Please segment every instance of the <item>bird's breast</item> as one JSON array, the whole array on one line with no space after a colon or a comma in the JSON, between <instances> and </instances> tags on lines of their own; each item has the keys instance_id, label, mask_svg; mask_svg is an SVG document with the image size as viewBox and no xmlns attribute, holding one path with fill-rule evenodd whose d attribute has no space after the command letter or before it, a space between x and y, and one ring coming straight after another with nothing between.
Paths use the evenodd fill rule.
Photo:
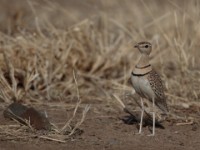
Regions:
<instances>
[{"instance_id":1,"label":"bird's breast","mask_svg":"<svg viewBox=\"0 0 200 150\"><path fill-rule=\"evenodd\" d=\"M132 75L131 78L132 83L134 90L135 88L136 93L138 93L141 97L146 98L150 100L152 100L155 96L154 92L151 87L147 78L145 77L147 76L136 76Z\"/></svg>"}]
</instances>

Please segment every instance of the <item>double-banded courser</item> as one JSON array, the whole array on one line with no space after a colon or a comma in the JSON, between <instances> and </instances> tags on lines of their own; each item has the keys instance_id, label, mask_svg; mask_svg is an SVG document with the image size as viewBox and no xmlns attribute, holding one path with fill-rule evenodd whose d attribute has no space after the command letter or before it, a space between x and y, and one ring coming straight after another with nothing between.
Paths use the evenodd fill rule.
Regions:
<instances>
[{"instance_id":1,"label":"double-banded courser","mask_svg":"<svg viewBox=\"0 0 200 150\"><path fill-rule=\"evenodd\" d=\"M140 95L141 99L141 118L140 123L139 134L141 134L142 130L143 117L144 111L144 106L143 101L144 99L148 99L153 105L153 109L152 113L153 119L153 129L152 134L149 135L154 137L155 133L155 106L159 107L166 115L168 112L168 107L166 102L166 98L164 93L163 88L162 82L160 77L152 67L149 61L149 56L152 50L152 46L151 43L147 42L140 42L134 46L140 51L141 55L139 60L132 72L131 79L134 90L135 88L136 93Z\"/></svg>"}]
</instances>

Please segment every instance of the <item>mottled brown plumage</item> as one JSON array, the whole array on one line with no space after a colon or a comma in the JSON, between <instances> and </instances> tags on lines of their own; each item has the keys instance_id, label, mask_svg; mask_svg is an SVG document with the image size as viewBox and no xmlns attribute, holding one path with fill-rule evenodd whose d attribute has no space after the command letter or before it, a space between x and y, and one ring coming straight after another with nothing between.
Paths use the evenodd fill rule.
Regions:
<instances>
[{"instance_id":1,"label":"mottled brown plumage","mask_svg":"<svg viewBox=\"0 0 200 150\"><path fill-rule=\"evenodd\" d=\"M158 109L159 108L165 113L167 113L169 111L168 108L166 101L166 97L164 93L164 88L162 84L162 81L159 75L153 68L151 72L149 72L148 77L147 77L151 87L154 92L156 96L155 99L155 103L157 107L158 105Z\"/></svg>"}]
</instances>

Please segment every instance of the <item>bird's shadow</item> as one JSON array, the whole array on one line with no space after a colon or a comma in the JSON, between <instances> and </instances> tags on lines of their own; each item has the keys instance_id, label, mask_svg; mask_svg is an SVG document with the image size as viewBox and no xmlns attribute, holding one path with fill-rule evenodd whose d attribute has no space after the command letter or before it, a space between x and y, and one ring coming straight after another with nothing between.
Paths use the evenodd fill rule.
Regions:
<instances>
[{"instance_id":1,"label":"bird's shadow","mask_svg":"<svg viewBox=\"0 0 200 150\"><path fill-rule=\"evenodd\" d=\"M140 115L129 111L130 110L124 109L125 112L129 114L120 118L123 122L124 123L129 125L138 124L140 123ZM150 115L146 113L146 115L143 119L143 127L150 126L154 125L153 124L153 120L151 116L152 115ZM165 128L157 119L155 122L155 127L163 129L165 129Z\"/></svg>"}]
</instances>

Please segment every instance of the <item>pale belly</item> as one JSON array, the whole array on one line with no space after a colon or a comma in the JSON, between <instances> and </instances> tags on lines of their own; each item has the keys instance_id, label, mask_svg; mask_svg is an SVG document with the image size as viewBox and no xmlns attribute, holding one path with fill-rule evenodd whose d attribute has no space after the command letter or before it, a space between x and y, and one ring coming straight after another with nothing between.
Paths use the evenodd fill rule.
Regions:
<instances>
[{"instance_id":1,"label":"pale belly","mask_svg":"<svg viewBox=\"0 0 200 150\"><path fill-rule=\"evenodd\" d=\"M152 90L150 85L146 77L142 76L133 76L132 74L131 79L132 83L134 90L135 88L136 93L137 93L142 97L150 100L151 102L154 97L155 99L155 95L153 90Z\"/></svg>"}]
</instances>

